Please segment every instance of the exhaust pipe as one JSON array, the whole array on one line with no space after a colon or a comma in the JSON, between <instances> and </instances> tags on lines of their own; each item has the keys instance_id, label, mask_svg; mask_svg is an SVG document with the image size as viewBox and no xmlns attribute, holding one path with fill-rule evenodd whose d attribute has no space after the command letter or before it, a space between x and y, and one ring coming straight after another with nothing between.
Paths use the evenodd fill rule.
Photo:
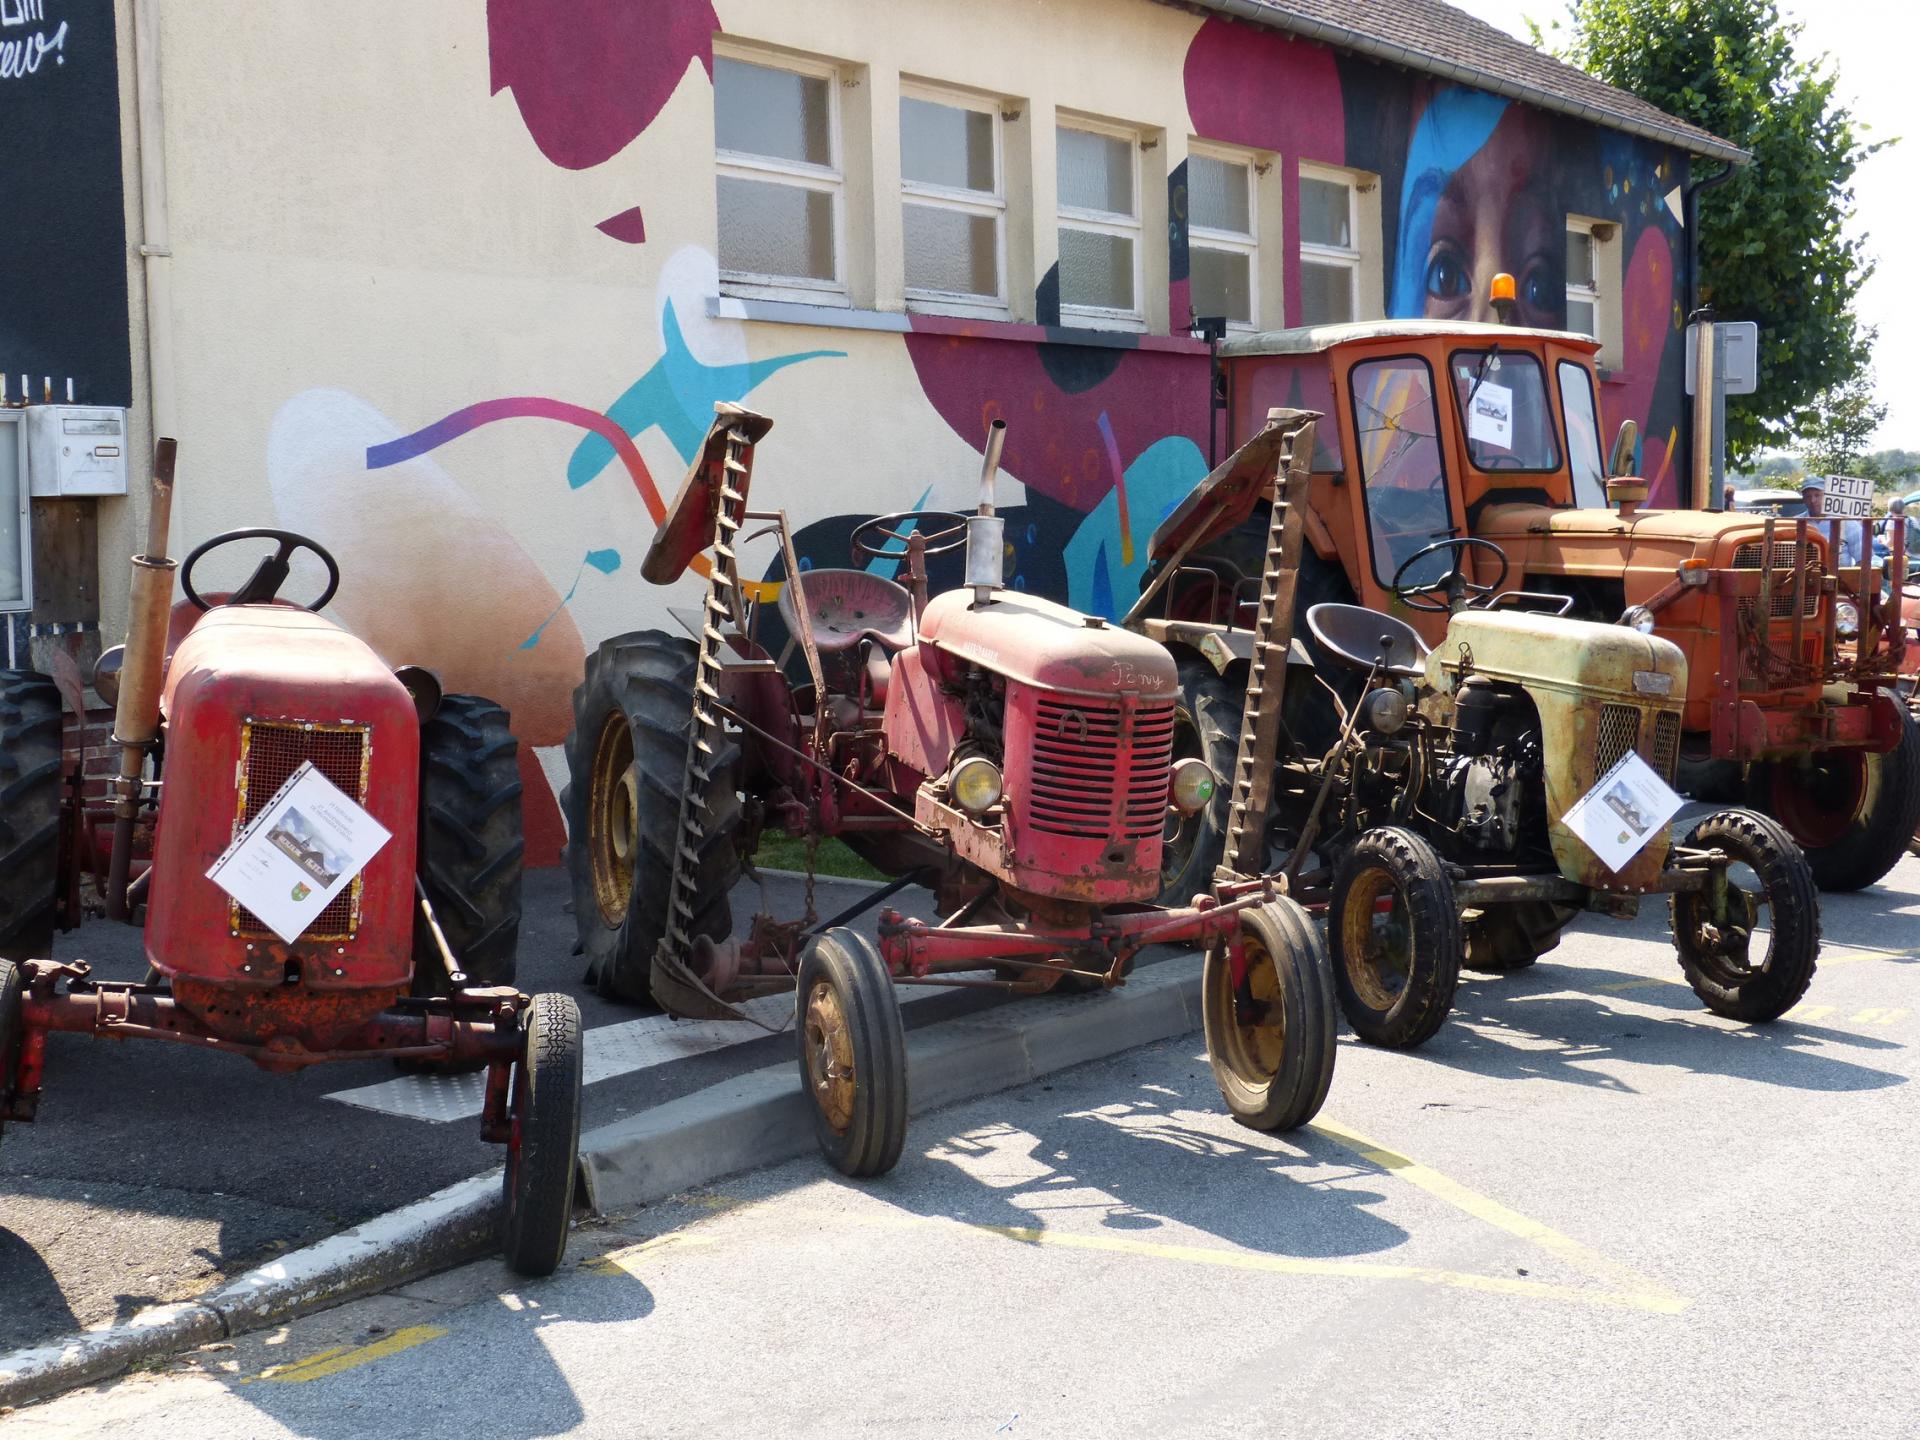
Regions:
<instances>
[{"instance_id":1,"label":"exhaust pipe","mask_svg":"<svg viewBox=\"0 0 1920 1440\"><path fill-rule=\"evenodd\" d=\"M1006 421L996 418L989 424L980 483L980 497L977 514L968 518L968 537L966 581L975 590L974 609L990 604L1003 576L1004 523L995 512L995 483L1005 437Z\"/></svg>"},{"instance_id":2,"label":"exhaust pipe","mask_svg":"<svg viewBox=\"0 0 1920 1440\"><path fill-rule=\"evenodd\" d=\"M128 877L134 828L139 812L142 773L151 744L158 736L160 699L164 678L164 660L176 562L166 556L177 446L173 438L157 440L152 474L149 520L145 552L133 557L128 624L112 739L121 751L119 776L115 788L115 818L106 898L109 918L122 923L129 918Z\"/></svg>"}]
</instances>

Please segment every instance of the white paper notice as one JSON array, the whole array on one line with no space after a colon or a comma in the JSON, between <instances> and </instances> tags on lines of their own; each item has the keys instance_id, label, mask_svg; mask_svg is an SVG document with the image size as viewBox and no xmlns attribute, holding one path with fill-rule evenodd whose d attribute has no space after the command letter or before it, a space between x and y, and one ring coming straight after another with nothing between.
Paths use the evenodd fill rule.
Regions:
<instances>
[{"instance_id":1,"label":"white paper notice","mask_svg":"<svg viewBox=\"0 0 1920 1440\"><path fill-rule=\"evenodd\" d=\"M391 838L390 833L308 762L303 762L207 872L207 876L289 943L293 943Z\"/></svg>"},{"instance_id":2,"label":"white paper notice","mask_svg":"<svg viewBox=\"0 0 1920 1440\"><path fill-rule=\"evenodd\" d=\"M1612 871L1619 872L1671 819L1684 802L1636 752L1631 751L1617 763L1564 815L1564 822Z\"/></svg>"},{"instance_id":3,"label":"white paper notice","mask_svg":"<svg viewBox=\"0 0 1920 1440\"><path fill-rule=\"evenodd\" d=\"M1468 422L1469 440L1507 450L1512 449L1513 427L1513 389L1508 387L1483 382L1474 390Z\"/></svg>"}]
</instances>

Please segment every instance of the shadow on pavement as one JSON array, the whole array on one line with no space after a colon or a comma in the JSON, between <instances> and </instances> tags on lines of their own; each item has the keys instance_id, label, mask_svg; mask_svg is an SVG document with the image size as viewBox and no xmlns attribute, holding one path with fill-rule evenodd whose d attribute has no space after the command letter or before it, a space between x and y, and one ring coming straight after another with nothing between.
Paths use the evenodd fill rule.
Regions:
<instances>
[{"instance_id":1,"label":"shadow on pavement","mask_svg":"<svg viewBox=\"0 0 1920 1440\"><path fill-rule=\"evenodd\" d=\"M78 1322L56 1277L30 1242L0 1225L0 1297L4 1297L7 1330L17 1329L27 1338L64 1334L78 1328ZM0 1338L0 1348L8 1343Z\"/></svg>"}]
</instances>

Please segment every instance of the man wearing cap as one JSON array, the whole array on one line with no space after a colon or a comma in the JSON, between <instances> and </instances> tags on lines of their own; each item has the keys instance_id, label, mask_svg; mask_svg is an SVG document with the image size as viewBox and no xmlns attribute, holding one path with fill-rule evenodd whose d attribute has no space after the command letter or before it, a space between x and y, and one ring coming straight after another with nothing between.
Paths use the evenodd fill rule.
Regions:
<instances>
[{"instance_id":1,"label":"man wearing cap","mask_svg":"<svg viewBox=\"0 0 1920 1440\"><path fill-rule=\"evenodd\" d=\"M1855 521L1842 521L1839 526L1840 534L1837 563L1840 568L1857 568L1860 564L1860 524ZM1802 481L1801 492L1809 517L1817 519L1823 517L1827 482L1824 476L1809 473Z\"/></svg>"}]
</instances>

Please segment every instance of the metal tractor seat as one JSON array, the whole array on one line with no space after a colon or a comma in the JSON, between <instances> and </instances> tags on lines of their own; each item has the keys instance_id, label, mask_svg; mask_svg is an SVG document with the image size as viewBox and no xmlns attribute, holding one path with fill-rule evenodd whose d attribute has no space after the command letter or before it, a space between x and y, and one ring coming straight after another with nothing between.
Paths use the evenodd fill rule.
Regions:
<instances>
[{"instance_id":1,"label":"metal tractor seat","mask_svg":"<svg viewBox=\"0 0 1920 1440\"><path fill-rule=\"evenodd\" d=\"M913 598L903 586L870 571L850 569L815 569L801 572L800 588L804 591L809 620L817 648L825 653L851 649L864 637L871 637L890 651L904 650L912 641ZM794 601L795 585L782 585L777 601L779 612L790 633L799 635L799 620Z\"/></svg>"},{"instance_id":2,"label":"metal tractor seat","mask_svg":"<svg viewBox=\"0 0 1920 1440\"><path fill-rule=\"evenodd\" d=\"M1307 612L1307 623L1323 653L1360 672L1371 671L1376 664L1383 664L1384 672L1394 678L1419 680L1424 674L1424 663L1430 649L1410 625L1396 617L1350 604L1324 603L1312 606Z\"/></svg>"}]
</instances>

